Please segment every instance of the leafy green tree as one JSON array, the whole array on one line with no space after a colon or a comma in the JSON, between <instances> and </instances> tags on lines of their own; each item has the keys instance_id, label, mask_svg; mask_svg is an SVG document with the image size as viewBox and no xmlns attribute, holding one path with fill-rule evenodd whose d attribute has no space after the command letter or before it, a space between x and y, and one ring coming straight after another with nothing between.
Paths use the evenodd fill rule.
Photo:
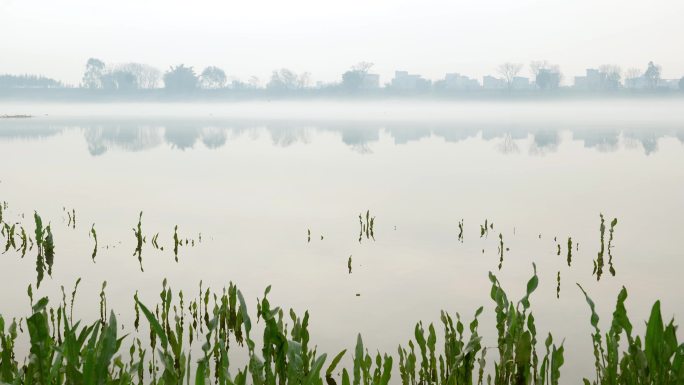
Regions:
<instances>
[{"instance_id":1,"label":"leafy green tree","mask_svg":"<svg viewBox=\"0 0 684 385\"><path fill-rule=\"evenodd\" d=\"M90 89L102 88L102 77L105 73L105 63L97 58L89 58L86 64L86 69L83 76L82 83L83 88L92 88Z\"/></svg>"},{"instance_id":2,"label":"leafy green tree","mask_svg":"<svg viewBox=\"0 0 684 385\"><path fill-rule=\"evenodd\" d=\"M210 66L205 68L202 72L200 76L200 84L202 88L209 89L217 89L225 87L227 81L227 77L224 71L216 66Z\"/></svg>"},{"instance_id":3,"label":"leafy green tree","mask_svg":"<svg viewBox=\"0 0 684 385\"><path fill-rule=\"evenodd\" d=\"M171 68L164 74L163 78L165 89L175 92L184 92L191 91L197 88L199 80L192 67L188 67L182 64Z\"/></svg>"}]
</instances>

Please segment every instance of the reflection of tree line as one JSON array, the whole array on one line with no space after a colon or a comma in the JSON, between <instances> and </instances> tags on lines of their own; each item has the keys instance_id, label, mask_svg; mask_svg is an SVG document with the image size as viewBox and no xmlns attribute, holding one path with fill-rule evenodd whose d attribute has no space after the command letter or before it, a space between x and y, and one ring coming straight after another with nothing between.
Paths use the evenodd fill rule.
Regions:
<instances>
[{"instance_id":1,"label":"reflection of tree line","mask_svg":"<svg viewBox=\"0 0 684 385\"><path fill-rule=\"evenodd\" d=\"M134 121L89 122L83 120L74 122L48 123L38 121L0 122L0 140L23 139L27 140L48 137L75 129L83 131L91 155L99 155L114 147L128 151L143 151L166 143L177 149L190 149L199 142L211 149L222 147L230 139L246 135L255 136L266 131L274 145L285 147L295 143L308 143L313 133L331 132L339 135L344 144L357 148L362 148L380 140L381 133L385 133L393 139L396 144L405 144L433 136L449 142L457 142L471 138L481 138L486 141L502 140L501 152L517 152L516 140L522 140L532 136L532 151L546 153L555 151L562 140L561 135L563 131L571 131L573 140L582 140L584 147L608 151L617 151L621 135L632 143L639 142L647 155L657 151L657 139L664 137L675 137L684 143L684 129L672 126L650 127L622 127L618 128L596 127L575 128L556 126L474 124L452 123L367 122L247 121L200 121L196 120L152 121L145 123Z\"/></svg>"}]
</instances>

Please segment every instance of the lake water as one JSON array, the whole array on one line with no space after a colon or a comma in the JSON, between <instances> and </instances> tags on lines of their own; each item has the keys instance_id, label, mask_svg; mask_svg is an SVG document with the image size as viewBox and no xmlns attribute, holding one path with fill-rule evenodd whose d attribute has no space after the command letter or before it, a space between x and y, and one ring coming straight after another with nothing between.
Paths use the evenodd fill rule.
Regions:
<instances>
[{"instance_id":1,"label":"lake water","mask_svg":"<svg viewBox=\"0 0 684 385\"><path fill-rule=\"evenodd\" d=\"M605 329L609 323L619 288L628 288L627 311L640 333L653 301L662 299L664 318L684 319L684 100L536 103L257 103L193 105L0 105L0 113L30 113L34 119L0 119L0 200L8 203L4 221L18 221L33 230L33 209L51 223L57 252L52 277L46 277L35 296L49 295L57 301L61 284L69 291L78 277L83 277L75 313L87 319L97 319L100 283L107 280L108 307L116 310L128 330L132 321L133 295L137 289L143 302L156 302L164 277L174 289L197 293L199 281L215 290L235 281L253 307L267 285L272 285L271 301L284 307L310 311L312 341L329 354L352 347L359 331L369 349L395 354L397 345L407 343L418 320L439 323L439 311L458 312L468 321L478 306L486 307L480 323L487 347L496 343L488 270L496 273L511 298L520 299L535 262L541 282L531 301L540 337L551 331L557 342L565 338L566 357L561 379L569 384L594 373L588 307L575 283L580 283L594 299ZM29 313L26 285L36 283L34 254L21 259L12 249L0 258L0 314L20 317ZM600 282L591 274L600 244L600 213L608 224L617 217L611 252L615 277L605 268ZM133 252L136 242L133 230L141 210L146 243L142 252L144 274ZM359 239L359 214L375 216L374 239ZM203 241L181 247L177 264L174 260L172 236L176 224L181 237ZM100 242L95 264L90 260L94 242L88 235L93 222ZM76 211L76 229L69 227L65 209ZM572 267L566 261L568 236L574 244ZM149 241L158 232L163 251L152 248ZM494 225L485 238L479 235L485 220ZM506 247L500 271L499 233ZM560 299L557 295L557 272L561 272ZM464 229L462 242L458 238L461 219ZM352 255L352 273L346 266Z\"/></svg>"}]
</instances>

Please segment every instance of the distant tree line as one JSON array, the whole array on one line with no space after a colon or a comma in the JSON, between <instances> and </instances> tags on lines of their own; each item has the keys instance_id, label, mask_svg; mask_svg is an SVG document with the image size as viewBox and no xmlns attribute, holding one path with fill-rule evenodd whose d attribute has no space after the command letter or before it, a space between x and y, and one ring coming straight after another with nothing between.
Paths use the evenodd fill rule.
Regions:
<instances>
[{"instance_id":1,"label":"distant tree line","mask_svg":"<svg viewBox=\"0 0 684 385\"><path fill-rule=\"evenodd\" d=\"M109 65L97 58L89 58L86 63L82 78L78 88L116 92L135 92L141 90L162 90L171 94L186 94L202 90L209 93L219 90L264 90L274 93L291 93L314 89L309 72L298 73L286 68L274 70L266 83L262 85L260 79L254 76L245 82L229 78L224 70L215 66L209 66L197 73L193 67L182 64L170 67L163 72L156 68L142 63L126 63ZM532 85L525 88L546 91L560 88L563 76L559 66L542 60L529 63L530 79L521 76L524 64L507 62L497 68L498 78L487 77L494 86L457 74L448 74L444 79L433 81L404 72L407 83L393 81L384 85L379 85L379 75L370 73L374 63L361 62L351 67L342 74L339 82L328 84L318 84L315 88L319 90L354 94L374 90L426 92L445 92L451 90L471 91L478 88L489 89L520 90L521 79ZM575 77L575 88L579 77L584 82L586 90L613 91L623 88L658 89L661 84L661 67L650 61L645 70L631 69L624 72L616 65L602 65L595 69L588 70L586 76ZM0 89L65 88L63 83L43 76L29 75L0 75ZM684 77L678 81L679 89L684 90Z\"/></svg>"},{"instance_id":2,"label":"distant tree line","mask_svg":"<svg viewBox=\"0 0 684 385\"><path fill-rule=\"evenodd\" d=\"M42 76L36 75L9 75L0 75L0 88L59 88L63 87L62 83L56 80Z\"/></svg>"}]
</instances>

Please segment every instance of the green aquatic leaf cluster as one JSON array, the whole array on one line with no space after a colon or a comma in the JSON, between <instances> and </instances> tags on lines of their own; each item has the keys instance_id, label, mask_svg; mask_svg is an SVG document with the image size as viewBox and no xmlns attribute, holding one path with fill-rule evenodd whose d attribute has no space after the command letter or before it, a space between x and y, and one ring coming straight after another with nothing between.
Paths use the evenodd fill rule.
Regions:
<instances>
[{"instance_id":1,"label":"green aquatic leaf cluster","mask_svg":"<svg viewBox=\"0 0 684 385\"><path fill-rule=\"evenodd\" d=\"M342 350L329 361L327 354L319 353L311 340L309 312L300 315L273 305L269 300L270 286L256 302L256 323L251 317L243 295L233 283L219 292L200 286L198 296L187 302L182 291L175 293L163 281L159 304L148 306L135 294L135 332L123 334L114 311L108 310L104 282L100 295L100 320L90 324L73 320L73 306L79 281L75 285L69 303L62 288L62 301L53 309L46 298L41 298L34 304L31 298L32 312L26 319L7 321L0 315L0 383L48 385L75 384L158 384L285 385L289 384L332 385L384 385L395 383L404 385L511 384L559 384L564 358L564 344L556 345L550 332L543 341L544 351L538 351L537 327L532 313L530 300L539 283L536 269L527 284L525 295L517 302L509 300L497 277L490 273L491 288L490 296L493 301L497 334L494 346L486 347L478 329L483 307L477 309L472 320L466 325L458 314L441 313L442 334L437 332L433 324L416 323L411 341L398 348L398 368L394 368L395 356L379 352L371 354L359 334L347 369L343 362L347 350ZM591 310L592 340L596 365L596 376L585 384L680 384L684 382L684 344L678 344L674 321L664 326L658 301L654 305L643 337L635 335L625 309L626 291L623 287L619 295L610 330L602 335L593 301L586 295ZM247 355L245 366L232 368L234 354ZM499 354L488 364L487 352L493 350ZM198 357L193 357L193 342L202 350ZM25 359L18 358L15 353L27 350L28 354ZM619 345L623 335L627 342L626 348ZM23 324L29 338L19 338L24 332ZM21 343L28 343L27 349L17 346ZM141 325L141 314L147 326Z\"/></svg>"}]
</instances>

